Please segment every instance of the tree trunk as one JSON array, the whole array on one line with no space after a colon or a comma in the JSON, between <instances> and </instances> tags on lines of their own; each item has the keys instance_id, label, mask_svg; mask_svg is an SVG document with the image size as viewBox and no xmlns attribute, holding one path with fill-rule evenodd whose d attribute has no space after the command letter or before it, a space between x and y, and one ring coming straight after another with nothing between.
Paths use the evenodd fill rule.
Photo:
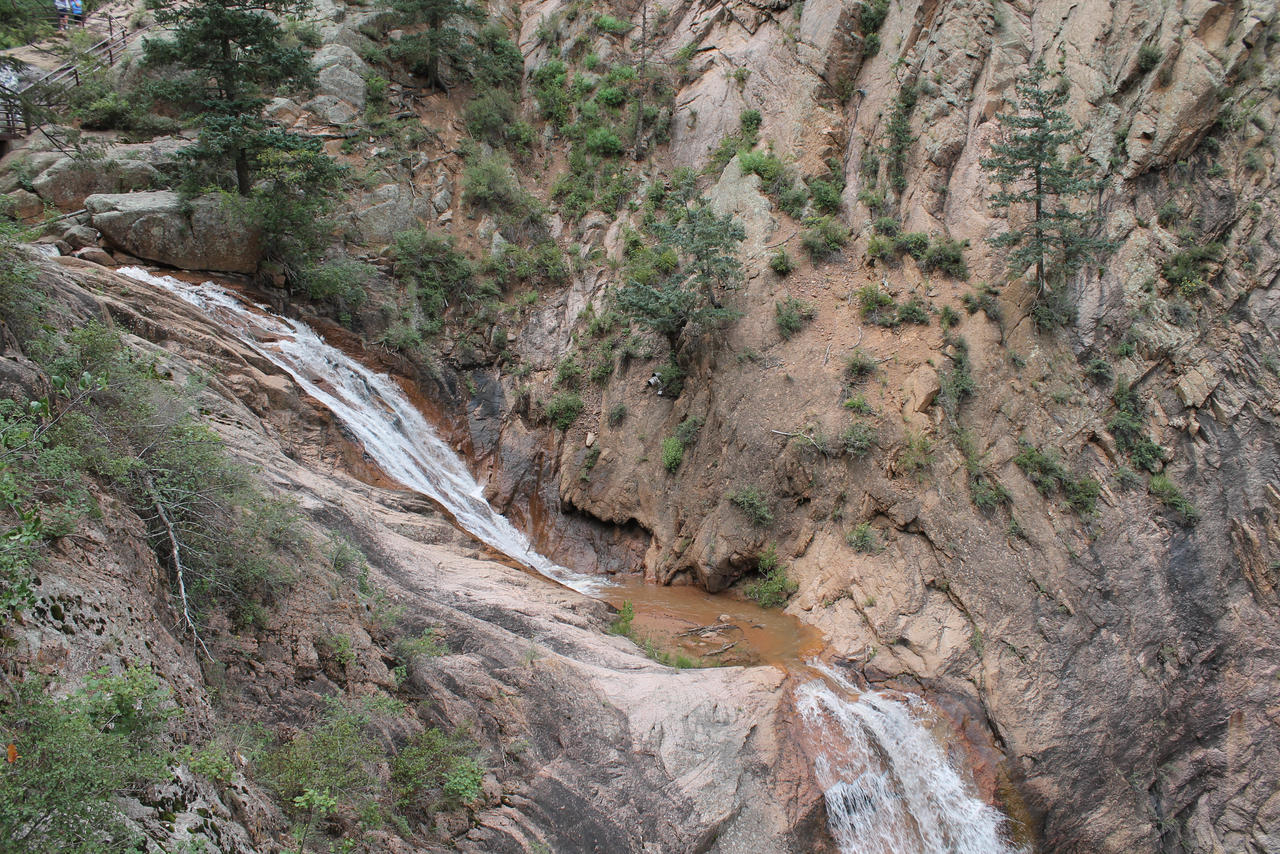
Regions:
<instances>
[{"instance_id":1,"label":"tree trunk","mask_svg":"<svg viewBox=\"0 0 1280 854\"><path fill-rule=\"evenodd\" d=\"M242 196L248 196L252 188L247 151L241 147L236 150L235 165L238 193Z\"/></svg>"}]
</instances>

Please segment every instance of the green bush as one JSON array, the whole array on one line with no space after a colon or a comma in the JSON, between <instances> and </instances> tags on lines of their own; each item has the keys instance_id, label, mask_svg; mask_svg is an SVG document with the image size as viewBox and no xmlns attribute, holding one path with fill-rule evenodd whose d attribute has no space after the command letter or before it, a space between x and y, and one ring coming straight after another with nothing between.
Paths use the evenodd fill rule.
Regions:
<instances>
[{"instance_id":1,"label":"green bush","mask_svg":"<svg viewBox=\"0 0 1280 854\"><path fill-rule=\"evenodd\" d=\"M427 330L433 332L441 327L446 308L461 301L473 301L483 294L475 279L475 268L471 261L456 249L453 238L421 228L417 228L396 234L392 247L393 273L416 298L424 316Z\"/></svg>"},{"instance_id":2,"label":"green bush","mask_svg":"<svg viewBox=\"0 0 1280 854\"><path fill-rule=\"evenodd\" d=\"M806 218L805 223L806 227L801 238L802 245L815 263L827 260L839 254L841 249L849 242L850 234L846 227L830 215Z\"/></svg>"},{"instance_id":3,"label":"green bush","mask_svg":"<svg viewBox=\"0 0 1280 854\"><path fill-rule=\"evenodd\" d=\"M116 677L100 670L85 681L84 687L64 698L54 698L40 681L30 678L0 694L0 744L9 744L18 756L6 763L0 776L0 849L9 852L57 852L73 854L134 850L142 841L124 822L116 796L142 795L146 787L165 778L168 757L160 742L168 721L175 713L168 688L147 669L132 667Z\"/></svg>"},{"instance_id":4,"label":"green bush","mask_svg":"<svg viewBox=\"0 0 1280 854\"><path fill-rule=\"evenodd\" d=\"M781 160L771 152L757 151L744 151L739 154L739 162L741 170L744 174L757 174L766 185L775 181L784 174L784 166Z\"/></svg>"},{"instance_id":5,"label":"green bush","mask_svg":"<svg viewBox=\"0 0 1280 854\"><path fill-rule=\"evenodd\" d=\"M1183 296L1190 297L1202 292L1207 286L1208 265L1222 259L1224 251L1223 244L1215 242L1182 250L1168 258L1162 268L1162 274L1167 281L1179 289Z\"/></svg>"},{"instance_id":6,"label":"green bush","mask_svg":"<svg viewBox=\"0 0 1280 854\"><path fill-rule=\"evenodd\" d=\"M775 325L783 339L788 339L798 332L806 322L811 321L815 315L815 309L810 303L788 295L784 300L775 302Z\"/></svg>"},{"instance_id":7,"label":"green bush","mask_svg":"<svg viewBox=\"0 0 1280 854\"><path fill-rule=\"evenodd\" d=\"M600 127L588 132L585 143L587 149L594 154L604 157L609 157L621 155L625 149L621 140L611 128Z\"/></svg>"},{"instance_id":8,"label":"green bush","mask_svg":"<svg viewBox=\"0 0 1280 854\"><path fill-rule=\"evenodd\" d=\"M518 107L512 95L500 89L491 89L481 93L466 107L465 122L468 133L473 137L496 147L504 145L511 141L526 141L529 136L523 123L518 120Z\"/></svg>"},{"instance_id":9,"label":"green bush","mask_svg":"<svg viewBox=\"0 0 1280 854\"><path fill-rule=\"evenodd\" d=\"M1013 461L1020 467L1042 495L1049 495L1056 491L1063 492L1069 506L1082 515L1093 514L1101 484L1089 477L1076 478L1064 467L1056 454L1040 450L1023 440L1019 440L1020 451Z\"/></svg>"},{"instance_id":10,"label":"green bush","mask_svg":"<svg viewBox=\"0 0 1280 854\"><path fill-rule=\"evenodd\" d=\"M1138 53L1137 66L1139 73L1145 74L1156 68L1159 64L1163 57L1163 51L1156 45L1148 43L1141 46Z\"/></svg>"},{"instance_id":11,"label":"green bush","mask_svg":"<svg viewBox=\"0 0 1280 854\"><path fill-rule=\"evenodd\" d=\"M895 237L900 233L901 229L899 224L896 219L888 216L883 216L876 218L873 222L873 228L877 234L884 235L890 237Z\"/></svg>"},{"instance_id":12,"label":"green bush","mask_svg":"<svg viewBox=\"0 0 1280 854\"><path fill-rule=\"evenodd\" d=\"M674 473L682 463L684 452L684 446L677 437L668 437L662 440L661 451L663 465L667 472Z\"/></svg>"},{"instance_id":13,"label":"green bush","mask_svg":"<svg viewBox=\"0 0 1280 854\"><path fill-rule=\"evenodd\" d=\"M859 348L855 348L845 359L845 377L851 381L856 382L868 378L876 372L878 364L874 357Z\"/></svg>"},{"instance_id":14,"label":"green bush","mask_svg":"<svg viewBox=\"0 0 1280 854\"><path fill-rule=\"evenodd\" d=\"M1181 216L1181 212L1177 204L1171 199L1163 203L1157 211L1157 221L1160 226L1166 228L1176 223Z\"/></svg>"},{"instance_id":15,"label":"green bush","mask_svg":"<svg viewBox=\"0 0 1280 854\"><path fill-rule=\"evenodd\" d=\"M864 522L849 531L846 537L846 541L857 553L874 553L880 550L878 538L869 522Z\"/></svg>"},{"instance_id":16,"label":"green bush","mask_svg":"<svg viewBox=\"0 0 1280 854\"><path fill-rule=\"evenodd\" d=\"M781 565L775 548L772 544L757 557L757 571L764 577L746 586L745 594L764 608L781 607L798 589L798 584L788 578L785 565Z\"/></svg>"},{"instance_id":17,"label":"green bush","mask_svg":"<svg viewBox=\"0 0 1280 854\"><path fill-rule=\"evenodd\" d=\"M930 238L928 234L923 232L904 232L896 236L894 243L895 250L900 254L907 254L918 260L925 259L930 248Z\"/></svg>"},{"instance_id":18,"label":"green bush","mask_svg":"<svg viewBox=\"0 0 1280 854\"><path fill-rule=\"evenodd\" d=\"M519 241L534 235L542 236L545 232L545 213L539 201L522 188L512 172L509 159L502 153L471 158L464 171L464 200L478 209L489 211L497 217L508 240Z\"/></svg>"},{"instance_id":19,"label":"green bush","mask_svg":"<svg viewBox=\"0 0 1280 854\"><path fill-rule=\"evenodd\" d=\"M480 796L484 769L470 753L476 749L475 741L463 729L447 734L433 726L418 735L393 758L391 778L399 807L405 811L429 814L440 806L450 807L474 801Z\"/></svg>"},{"instance_id":20,"label":"green bush","mask_svg":"<svg viewBox=\"0 0 1280 854\"><path fill-rule=\"evenodd\" d=\"M968 246L967 241L958 241L947 238L932 243L924 253L921 265L925 271L932 271L937 270L951 277L963 280L968 278L967 264L964 259L962 250Z\"/></svg>"},{"instance_id":21,"label":"green bush","mask_svg":"<svg viewBox=\"0 0 1280 854\"><path fill-rule=\"evenodd\" d=\"M704 423L704 419L698 416L692 416L683 420L677 427L675 433L675 437L683 447L688 447L695 443L702 427Z\"/></svg>"},{"instance_id":22,"label":"green bush","mask_svg":"<svg viewBox=\"0 0 1280 854\"><path fill-rule=\"evenodd\" d=\"M555 386L564 386L570 388L577 388L582 375L582 369L572 353L559 360L554 381Z\"/></svg>"},{"instance_id":23,"label":"green bush","mask_svg":"<svg viewBox=\"0 0 1280 854\"><path fill-rule=\"evenodd\" d=\"M854 413L860 415L871 415L875 413L874 409L862 394L857 394L850 398L845 400L843 406Z\"/></svg>"},{"instance_id":24,"label":"green bush","mask_svg":"<svg viewBox=\"0 0 1280 854\"><path fill-rule=\"evenodd\" d=\"M905 443L899 455L896 466L897 470L904 474L914 477L920 477L932 465L934 458L934 445L926 436L909 432L905 436Z\"/></svg>"},{"instance_id":25,"label":"green bush","mask_svg":"<svg viewBox=\"0 0 1280 854\"><path fill-rule=\"evenodd\" d=\"M779 248L777 252L770 256L769 265L774 272L780 276L785 276L792 272L795 267L791 258L784 248Z\"/></svg>"},{"instance_id":26,"label":"green bush","mask_svg":"<svg viewBox=\"0 0 1280 854\"><path fill-rule=\"evenodd\" d=\"M622 424L628 414L628 410L625 403L618 403L611 407L608 413L607 422L610 427L616 427Z\"/></svg>"},{"instance_id":27,"label":"green bush","mask_svg":"<svg viewBox=\"0 0 1280 854\"><path fill-rule=\"evenodd\" d=\"M912 297L908 302L898 306L897 317L897 322L921 325L927 325L930 321L930 315L927 306L917 297Z\"/></svg>"},{"instance_id":28,"label":"green bush","mask_svg":"<svg viewBox=\"0 0 1280 854\"><path fill-rule=\"evenodd\" d=\"M864 0L859 7L859 31L861 35L868 36L878 32L887 16L891 0Z\"/></svg>"},{"instance_id":29,"label":"green bush","mask_svg":"<svg viewBox=\"0 0 1280 854\"><path fill-rule=\"evenodd\" d=\"M672 399L676 399L682 394L686 373L672 357L655 371L658 376L664 395Z\"/></svg>"},{"instance_id":30,"label":"green bush","mask_svg":"<svg viewBox=\"0 0 1280 854\"><path fill-rule=\"evenodd\" d=\"M565 392L554 396L546 405L545 412L549 420L560 430L567 430L577 419L584 407L584 402L578 394L571 392Z\"/></svg>"},{"instance_id":31,"label":"green bush","mask_svg":"<svg viewBox=\"0 0 1280 854\"><path fill-rule=\"evenodd\" d=\"M1104 359L1096 357L1085 364L1084 371L1085 375L1093 382L1101 384L1110 384L1114 378L1114 371L1111 365Z\"/></svg>"},{"instance_id":32,"label":"green bush","mask_svg":"<svg viewBox=\"0 0 1280 854\"><path fill-rule=\"evenodd\" d=\"M355 309L360 307L367 298L366 287L377 274L377 268L346 256L304 269L299 276L300 286L310 298L335 305L343 309Z\"/></svg>"},{"instance_id":33,"label":"green bush","mask_svg":"<svg viewBox=\"0 0 1280 854\"><path fill-rule=\"evenodd\" d=\"M596 17L595 22L596 27L602 31L612 35L622 36L633 29L634 25L627 21L622 20L607 14L601 14Z\"/></svg>"},{"instance_id":34,"label":"green bush","mask_svg":"<svg viewBox=\"0 0 1280 854\"><path fill-rule=\"evenodd\" d=\"M1175 483L1164 474L1156 474L1151 477L1148 486L1150 493L1164 505L1181 515L1185 523L1193 526L1199 519L1199 513L1195 507L1182 493Z\"/></svg>"},{"instance_id":35,"label":"green bush","mask_svg":"<svg viewBox=\"0 0 1280 854\"><path fill-rule=\"evenodd\" d=\"M875 442L875 431L870 426L860 423L854 423L842 432L839 437L844 451L851 456L859 458L865 456L871 449Z\"/></svg>"},{"instance_id":36,"label":"green bush","mask_svg":"<svg viewBox=\"0 0 1280 854\"><path fill-rule=\"evenodd\" d=\"M732 491L726 496L736 507L744 513L752 524L763 527L773 521L773 516L767 499L759 489L753 486Z\"/></svg>"}]
</instances>

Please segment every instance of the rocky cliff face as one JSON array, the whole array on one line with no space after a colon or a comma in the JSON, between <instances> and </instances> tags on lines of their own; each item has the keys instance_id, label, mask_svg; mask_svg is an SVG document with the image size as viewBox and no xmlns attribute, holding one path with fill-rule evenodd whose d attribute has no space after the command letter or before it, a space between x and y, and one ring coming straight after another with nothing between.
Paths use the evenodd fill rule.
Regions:
<instances>
[{"instance_id":1,"label":"rocky cliff face","mask_svg":"<svg viewBox=\"0 0 1280 854\"><path fill-rule=\"evenodd\" d=\"M559 444L559 487L543 503L649 533L644 569L653 580L722 589L753 568L756 554L775 542L801 588L788 610L824 629L834 648L877 678L905 679L977 700L1009 758L1009 772L1028 800L1043 848L1052 851L1267 850L1277 845L1275 719L1270 707L1277 640L1275 585L1280 564L1277 423L1280 244L1276 234L1277 10L1268 3L1111 4L893 3L872 45L858 27L864 4L810 1L803 4L667 4L650 10L662 58L692 57L676 106L669 163L701 168L744 109L761 110L761 138L807 175L821 174L834 157L845 180L844 217L857 235L841 261L780 278L763 269L766 255L779 245L794 247L800 224L779 210L733 162L713 176L709 197L745 222L751 278L733 301L746 315L694 357L684 393L673 402L645 385L654 363L633 365L600 392L597 406ZM1004 286L1003 258L985 240L1005 227L987 202L991 186L981 167L1018 79L1041 57L1064 68L1070 114L1084 130L1078 153L1109 179L1096 201L1113 249L1069 281L1077 320L1057 334L1037 334L1028 313L1035 295L1020 281ZM1110 426L1117 411L1111 381L1091 382L1082 367L1097 358L1134 385L1150 436L1165 450L1162 467L1200 513L1193 527L1143 489L1124 488L1116 473L1130 462ZM908 230L967 241L968 282L864 256L873 217L887 213ZM1072 472L1102 483L1096 513L1081 516L1036 489L1016 463L1022 441L1059 452ZM879 328L863 319L854 295L867 284L958 312L958 326ZM611 48L584 23L566 24L567 6L549 2L523 7L523 47L530 67L548 58L547 21L560 25L560 45L582 32L602 57ZM885 191L886 128L904 86L916 91L901 187L877 214L866 200ZM818 450L813 437L835 438L851 421L841 404L856 392L873 408L874 447L855 461ZM966 340L976 389L952 421L935 397L952 369L955 336ZM1194 294L1165 279L1165 263L1190 246L1222 245ZM542 325L518 345L549 380L568 333ZM490 450L497 469L524 470L530 455L526 427L513 420ZM663 471L658 444L689 416L704 422L675 474ZM811 303L814 321L788 340L774 328L774 303L788 295ZM727 496L746 485L761 489L775 517L766 528L752 526ZM986 512L974 506L974 467L1009 490L1011 501ZM857 346L877 362L870 380L850 388L843 360ZM865 521L878 547L854 549L845 534ZM985 311L964 310L985 282L998 286ZM612 426L606 413L624 402L627 420ZM932 446L932 462L919 466L920 440ZM571 295L560 310L567 319L581 304ZM617 251L602 228L597 245Z\"/></svg>"},{"instance_id":2,"label":"rocky cliff face","mask_svg":"<svg viewBox=\"0 0 1280 854\"><path fill-rule=\"evenodd\" d=\"M758 555L772 543L800 586L787 610L825 632L832 650L872 680L925 691L1003 748L999 787L1043 851L1270 851L1280 847L1274 695L1280 597L1280 235L1277 231L1278 22L1273 2L1046 3L787 1L631 4L611 11L646 27L648 57L678 80L668 141L636 170L644 183L683 167L703 170L747 109L761 112L760 138L800 177L835 177L852 240L839 257L814 267L801 250L802 218L789 215L735 156L700 178L709 200L744 223L747 282L728 298L743 317L682 356L686 390L661 397L647 381L667 358L661 343L620 364L601 386L582 389L586 412L563 434L538 417L563 355L591 347L587 316L604 314L640 210L551 216L549 232L579 259L570 282L502 319L504 348L489 328L442 338L436 375L393 361L421 382L459 448L469 449L494 501L563 563L586 570L642 569L650 580L724 590L755 570ZM413 677L444 697L451 720L481 719L495 746L509 736L475 696L532 698L511 723L554 771L519 776L458 845L513 851L537 841L636 850L656 836L696 850L720 824L721 772L742 804L790 771L739 771L745 755L786 758L785 748L745 721L779 715L776 673L657 676L607 643L562 626L600 626L598 608L566 593L530 592L532 614L506 612L501 593L452 584L448 566L518 587L518 574L456 553L457 539L402 497L342 477L360 461L338 432L250 354L199 355L218 334L171 306L177 320L153 324L116 282L109 304L141 336L224 373L226 423L266 433L235 443L290 489L324 525L350 526L376 553L380 581L467 640L464 653ZM982 166L1019 81L1039 58L1064 72L1071 120L1084 131L1074 152L1108 181L1094 199L1110 249L1066 282L1076 318L1063 330L1036 331L1033 288L1009 277L987 238L1007 227L987 199L993 188ZM399 229L425 222L485 257L498 242L493 225L463 202L460 100L439 95L409 111L440 135L427 148L398 158L380 144L349 156L380 171L345 213L345 232L373 258ZM546 0L491 10L518 33L527 73L552 59L634 60L637 34L611 35L596 27L595 8ZM324 89L311 102L273 101L271 115L300 129L329 128L358 117L371 12L323 28ZM769 827L778 850L809 850L816 793L802 786L778 816L749 811L723 825L718 850L752 850L752 827ZM967 280L867 252L880 216L904 231L966 242ZM681 746L732 701L708 708L693 697L711 691L742 698L707 774ZM545 129L516 173L544 201L568 143ZM883 327L864 317L858 293L866 286L925 307L929 323ZM308 698L320 668L305 642L255 641ZM541 733L642 746L651 758L563 749ZM673 473L661 463L661 442L691 417L703 425ZM600 794L589 821L568 830L555 818L569 790ZM1158 451L1138 473L1118 415L1134 414ZM691 699L683 723L658 725L644 716L660 691ZM130 188L118 182L35 183L49 200ZM810 305L813 318L784 338L775 321L776 304L791 296ZM1099 483L1093 511L1042 477L1055 458L1059 481ZM729 495L756 488L773 519L754 526ZM357 636L369 684L386 683L385 667ZM780 246L799 260L786 278L765 264ZM837 437L857 424L866 446L851 456ZM546 711L581 698L572 727ZM1158 471L1195 507L1198 523L1157 480ZM392 321L369 310L355 324L375 333ZM306 636L320 608L287 629ZM962 363L974 389L955 392ZM522 662L529 638L545 653ZM524 118L536 113L527 80ZM1189 278L1169 269L1192 258Z\"/></svg>"}]
</instances>

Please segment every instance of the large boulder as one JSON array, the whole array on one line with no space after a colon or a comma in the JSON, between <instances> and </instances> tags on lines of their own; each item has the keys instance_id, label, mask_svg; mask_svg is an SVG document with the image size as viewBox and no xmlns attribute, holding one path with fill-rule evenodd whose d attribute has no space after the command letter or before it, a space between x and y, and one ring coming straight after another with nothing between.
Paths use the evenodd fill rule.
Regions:
<instances>
[{"instance_id":1,"label":"large boulder","mask_svg":"<svg viewBox=\"0 0 1280 854\"><path fill-rule=\"evenodd\" d=\"M246 228L218 195L202 196L185 203L172 191L92 195L84 201L92 223L112 246L143 259L179 268L241 273L254 273L262 257L262 239L259 230Z\"/></svg>"},{"instance_id":2,"label":"large boulder","mask_svg":"<svg viewBox=\"0 0 1280 854\"><path fill-rule=\"evenodd\" d=\"M361 110L365 107L366 93L366 85L363 77L346 67L335 64L320 71L318 75L318 92L322 95L329 95L349 104L357 110Z\"/></svg>"},{"instance_id":3,"label":"large boulder","mask_svg":"<svg viewBox=\"0 0 1280 854\"><path fill-rule=\"evenodd\" d=\"M381 245L391 243L397 233L423 224L439 214L428 197L415 195L413 191L403 184L388 184L378 187L366 194L347 219L348 231L363 245Z\"/></svg>"},{"instance_id":4,"label":"large boulder","mask_svg":"<svg viewBox=\"0 0 1280 854\"><path fill-rule=\"evenodd\" d=\"M82 207L86 198L95 194L124 193L156 187L164 183L161 174L151 165L140 160L122 159L90 160L62 156L32 180L32 188L41 198L63 210L75 210Z\"/></svg>"}]
</instances>

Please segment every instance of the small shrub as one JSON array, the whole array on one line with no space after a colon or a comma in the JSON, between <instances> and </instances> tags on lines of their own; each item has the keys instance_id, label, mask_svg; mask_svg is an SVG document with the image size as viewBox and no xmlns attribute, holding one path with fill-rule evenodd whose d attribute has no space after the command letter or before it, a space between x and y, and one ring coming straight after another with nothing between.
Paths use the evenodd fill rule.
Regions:
<instances>
[{"instance_id":1,"label":"small shrub","mask_svg":"<svg viewBox=\"0 0 1280 854\"><path fill-rule=\"evenodd\" d=\"M727 494L727 498L744 513L752 524L762 526L769 524L774 519L767 499L759 489L753 486L733 491Z\"/></svg>"},{"instance_id":2,"label":"small shrub","mask_svg":"<svg viewBox=\"0 0 1280 854\"><path fill-rule=\"evenodd\" d=\"M634 603L630 600L625 600L611 624L610 629L611 633L627 637L632 637L632 625L635 615Z\"/></svg>"},{"instance_id":3,"label":"small shrub","mask_svg":"<svg viewBox=\"0 0 1280 854\"><path fill-rule=\"evenodd\" d=\"M682 463L684 452L684 446L676 437L668 437L662 440L661 449L663 467L670 473L674 473Z\"/></svg>"},{"instance_id":4,"label":"small shrub","mask_svg":"<svg viewBox=\"0 0 1280 854\"><path fill-rule=\"evenodd\" d=\"M901 229L897 220L888 216L882 216L877 218L873 222L873 228L877 234L884 235L891 238L895 237L900 233Z\"/></svg>"},{"instance_id":5,"label":"small shrub","mask_svg":"<svg viewBox=\"0 0 1280 854\"><path fill-rule=\"evenodd\" d=\"M1131 491L1143 485L1142 477L1131 468L1125 465L1120 465L1114 474L1118 486L1125 491Z\"/></svg>"},{"instance_id":6,"label":"small shrub","mask_svg":"<svg viewBox=\"0 0 1280 854\"><path fill-rule=\"evenodd\" d=\"M675 433L675 437L683 447L687 448L694 444L704 423L704 419L697 416L692 416L683 420L677 427Z\"/></svg>"},{"instance_id":7,"label":"small shrub","mask_svg":"<svg viewBox=\"0 0 1280 854\"><path fill-rule=\"evenodd\" d=\"M577 419L584 407L583 399L576 393L566 392L555 396L546 404L545 412L550 421L560 430L567 430Z\"/></svg>"},{"instance_id":8,"label":"small shrub","mask_svg":"<svg viewBox=\"0 0 1280 854\"><path fill-rule=\"evenodd\" d=\"M874 409L862 394L858 394L844 401L843 407L859 415L870 415L874 414Z\"/></svg>"},{"instance_id":9,"label":"small shrub","mask_svg":"<svg viewBox=\"0 0 1280 854\"><path fill-rule=\"evenodd\" d=\"M630 31L634 25L629 22L607 14L601 14L596 17L595 24L597 28L606 33L617 36L623 35Z\"/></svg>"},{"instance_id":10,"label":"small shrub","mask_svg":"<svg viewBox=\"0 0 1280 854\"><path fill-rule=\"evenodd\" d=\"M934 457L934 447L932 442L924 435L907 432L905 443L897 461L897 470L908 476L919 477L932 465Z\"/></svg>"},{"instance_id":11,"label":"small shrub","mask_svg":"<svg viewBox=\"0 0 1280 854\"><path fill-rule=\"evenodd\" d=\"M682 394L686 373L675 360L674 356L656 370L664 396L675 399Z\"/></svg>"},{"instance_id":12,"label":"small shrub","mask_svg":"<svg viewBox=\"0 0 1280 854\"><path fill-rule=\"evenodd\" d=\"M927 325L931 321L928 309L918 297L912 297L908 302L898 307L897 316L898 322L920 325Z\"/></svg>"},{"instance_id":13,"label":"small shrub","mask_svg":"<svg viewBox=\"0 0 1280 854\"><path fill-rule=\"evenodd\" d=\"M842 432L839 437L844 451L851 456L857 458L865 456L873 447L875 440L875 433L872 427L862 423L855 423Z\"/></svg>"},{"instance_id":14,"label":"small shrub","mask_svg":"<svg viewBox=\"0 0 1280 854\"><path fill-rule=\"evenodd\" d=\"M900 233L894 240L895 251L901 254L907 254L919 261L925 258L930 248L930 240L929 235L923 232Z\"/></svg>"},{"instance_id":15,"label":"small shrub","mask_svg":"<svg viewBox=\"0 0 1280 854\"><path fill-rule=\"evenodd\" d=\"M780 563L775 547L771 545L757 557L757 568L763 577L745 588L746 595L764 608L781 607L797 591L798 585L787 577L786 567Z\"/></svg>"},{"instance_id":16,"label":"small shrub","mask_svg":"<svg viewBox=\"0 0 1280 854\"><path fill-rule=\"evenodd\" d=\"M775 303L775 324L782 338L788 339L798 332L803 326L815 316L815 309L810 303L788 295L784 300Z\"/></svg>"},{"instance_id":17,"label":"small shrub","mask_svg":"<svg viewBox=\"0 0 1280 854\"><path fill-rule=\"evenodd\" d=\"M963 280L968 278L967 265L963 256L963 249L967 247L967 241L957 241L949 238L937 241L931 244L925 252L921 260L921 266L926 271L932 271L936 270L954 278Z\"/></svg>"},{"instance_id":18,"label":"small shrub","mask_svg":"<svg viewBox=\"0 0 1280 854\"><path fill-rule=\"evenodd\" d=\"M811 217L805 220L806 228L801 237L802 245L815 263L826 260L840 253L841 249L849 242L850 234L846 227L829 214L825 216Z\"/></svg>"},{"instance_id":19,"label":"small shrub","mask_svg":"<svg viewBox=\"0 0 1280 854\"><path fill-rule=\"evenodd\" d=\"M600 127L589 132L585 141L586 148L592 153L604 157L609 157L621 155L625 149L621 140L611 128Z\"/></svg>"},{"instance_id":20,"label":"small shrub","mask_svg":"<svg viewBox=\"0 0 1280 854\"><path fill-rule=\"evenodd\" d=\"M554 381L554 385L572 388L577 388L582 374L582 369L572 353L562 359L558 364Z\"/></svg>"},{"instance_id":21,"label":"small shrub","mask_svg":"<svg viewBox=\"0 0 1280 854\"><path fill-rule=\"evenodd\" d=\"M878 539L870 523L864 522L847 532L846 541L856 552L868 554L878 552L880 548Z\"/></svg>"},{"instance_id":22,"label":"small shrub","mask_svg":"<svg viewBox=\"0 0 1280 854\"><path fill-rule=\"evenodd\" d=\"M400 809L429 813L439 805L455 806L475 800L480 794L484 768L468 753L476 748L474 741L464 730L455 730L451 735L433 727L417 735L398 754L391 763L391 779Z\"/></svg>"},{"instance_id":23,"label":"small shrub","mask_svg":"<svg viewBox=\"0 0 1280 854\"><path fill-rule=\"evenodd\" d=\"M1114 371L1111 365L1105 359L1099 358L1095 358L1086 363L1084 370L1085 375L1092 381L1099 384L1110 384L1114 378Z\"/></svg>"},{"instance_id":24,"label":"small shrub","mask_svg":"<svg viewBox=\"0 0 1280 854\"><path fill-rule=\"evenodd\" d=\"M1199 519L1198 511L1170 478L1162 474L1156 474L1151 477L1148 486L1149 492L1163 504L1181 515L1185 523L1193 526Z\"/></svg>"},{"instance_id":25,"label":"small shrub","mask_svg":"<svg viewBox=\"0 0 1280 854\"><path fill-rule=\"evenodd\" d=\"M759 151L747 151L739 154L739 163L743 174L757 174L765 184L772 183L782 176L784 168L782 161L771 152Z\"/></svg>"},{"instance_id":26,"label":"small shrub","mask_svg":"<svg viewBox=\"0 0 1280 854\"><path fill-rule=\"evenodd\" d=\"M1097 497L1100 493L1100 483L1088 477L1076 478L1064 467L1055 453L1039 450L1024 440L1019 440L1020 452L1013 460L1024 472L1040 493L1047 496L1056 491L1061 491L1070 507L1082 515L1088 515L1094 512Z\"/></svg>"},{"instance_id":27,"label":"small shrub","mask_svg":"<svg viewBox=\"0 0 1280 854\"><path fill-rule=\"evenodd\" d=\"M845 358L845 375L848 380L855 382L868 378L876 372L878 364L874 357L859 348L857 348Z\"/></svg>"},{"instance_id":28,"label":"small shrub","mask_svg":"<svg viewBox=\"0 0 1280 854\"><path fill-rule=\"evenodd\" d=\"M1158 66L1163 57L1163 51L1156 45L1148 43L1143 45L1138 51L1137 68L1140 74L1147 74Z\"/></svg>"},{"instance_id":29,"label":"small shrub","mask_svg":"<svg viewBox=\"0 0 1280 854\"><path fill-rule=\"evenodd\" d=\"M618 403L611 407L607 416L607 422L610 427L617 427L622 424L628 414L628 410L625 403Z\"/></svg>"},{"instance_id":30,"label":"small shrub","mask_svg":"<svg viewBox=\"0 0 1280 854\"><path fill-rule=\"evenodd\" d=\"M958 324L960 317L958 313L950 306L944 305L941 309L939 315L940 326L945 331L952 328Z\"/></svg>"},{"instance_id":31,"label":"small shrub","mask_svg":"<svg viewBox=\"0 0 1280 854\"><path fill-rule=\"evenodd\" d=\"M1157 210L1157 222L1162 227L1167 228L1176 223L1181 218L1181 212L1177 204L1171 199L1163 203Z\"/></svg>"},{"instance_id":32,"label":"small shrub","mask_svg":"<svg viewBox=\"0 0 1280 854\"><path fill-rule=\"evenodd\" d=\"M770 257L769 266L774 272L780 276L786 276L795 269L792 259L784 248L780 248L777 252Z\"/></svg>"}]
</instances>

